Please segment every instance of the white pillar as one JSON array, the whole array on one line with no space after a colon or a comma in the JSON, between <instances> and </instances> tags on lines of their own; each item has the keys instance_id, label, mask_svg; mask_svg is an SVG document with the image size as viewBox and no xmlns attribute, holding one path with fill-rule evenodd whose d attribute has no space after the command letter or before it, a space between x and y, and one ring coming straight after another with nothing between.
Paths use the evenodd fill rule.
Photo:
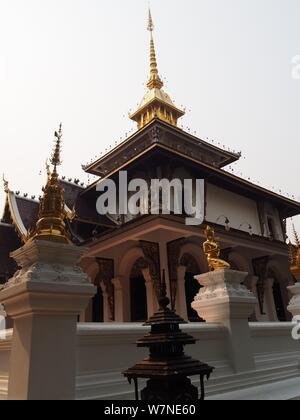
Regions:
<instances>
[{"instance_id":1,"label":"white pillar","mask_svg":"<svg viewBox=\"0 0 300 420\"><path fill-rule=\"evenodd\" d=\"M131 322L131 318L130 287L130 279L124 276L118 276L112 280L115 290L115 322Z\"/></svg>"},{"instance_id":2,"label":"white pillar","mask_svg":"<svg viewBox=\"0 0 300 420\"><path fill-rule=\"evenodd\" d=\"M8 398L12 400L71 400L75 398L76 349L77 339L77 318L95 293L95 289L90 283L87 276L76 264L85 250L72 245L65 245L43 241L36 241L27 244L12 254L21 270L6 284L0 295L0 300L4 305L6 312L14 321L14 326L9 375Z\"/></svg>"},{"instance_id":3,"label":"white pillar","mask_svg":"<svg viewBox=\"0 0 300 420\"><path fill-rule=\"evenodd\" d=\"M186 267L182 266L179 266L177 270L177 285L176 306L176 311L180 317L186 321L188 321L188 317L186 301L185 277L186 271Z\"/></svg>"},{"instance_id":4,"label":"white pillar","mask_svg":"<svg viewBox=\"0 0 300 420\"><path fill-rule=\"evenodd\" d=\"M237 271L229 270L222 270L211 272L195 277L203 287L198 294L192 304L193 309L195 309L200 317L204 318L207 322L223 324L227 328L228 352L235 372L241 372L250 371L255 369L255 365L248 319L255 307L257 300L254 296L242 283L248 274Z\"/></svg>"},{"instance_id":5,"label":"white pillar","mask_svg":"<svg viewBox=\"0 0 300 420\"><path fill-rule=\"evenodd\" d=\"M112 322L110 318L111 318L110 313L109 303L108 299L109 299L106 289L106 288L102 281L100 285L102 291L103 301L103 322L106 323Z\"/></svg>"},{"instance_id":6,"label":"white pillar","mask_svg":"<svg viewBox=\"0 0 300 420\"><path fill-rule=\"evenodd\" d=\"M265 286L265 303L267 311L268 319L268 321L273 322L278 322L278 318L274 299L274 295L273 291L274 281L276 281L272 278L268 278L266 281Z\"/></svg>"},{"instance_id":7,"label":"white pillar","mask_svg":"<svg viewBox=\"0 0 300 420\"><path fill-rule=\"evenodd\" d=\"M142 270L142 273L145 280L146 291L147 297L147 301L148 319L153 316L157 308L156 299L154 288L153 280L151 276L149 268Z\"/></svg>"}]
</instances>

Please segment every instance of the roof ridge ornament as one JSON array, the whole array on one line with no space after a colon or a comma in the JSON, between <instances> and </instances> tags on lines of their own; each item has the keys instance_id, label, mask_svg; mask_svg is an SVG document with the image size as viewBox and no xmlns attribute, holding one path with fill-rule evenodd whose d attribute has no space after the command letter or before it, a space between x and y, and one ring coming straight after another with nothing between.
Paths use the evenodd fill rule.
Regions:
<instances>
[{"instance_id":1,"label":"roof ridge ornament","mask_svg":"<svg viewBox=\"0 0 300 420\"><path fill-rule=\"evenodd\" d=\"M151 11L149 8L149 12L148 31L149 31L151 35L150 44L150 77L147 86L149 90L154 89L156 88L160 90L164 85L164 84L161 79L158 72L158 68L156 56L155 46L153 34L154 29L154 25L151 13Z\"/></svg>"},{"instance_id":2,"label":"roof ridge ornament","mask_svg":"<svg viewBox=\"0 0 300 420\"><path fill-rule=\"evenodd\" d=\"M4 174L3 173L3 178L4 190L7 195L10 191L9 188L9 183L6 179Z\"/></svg>"}]
</instances>

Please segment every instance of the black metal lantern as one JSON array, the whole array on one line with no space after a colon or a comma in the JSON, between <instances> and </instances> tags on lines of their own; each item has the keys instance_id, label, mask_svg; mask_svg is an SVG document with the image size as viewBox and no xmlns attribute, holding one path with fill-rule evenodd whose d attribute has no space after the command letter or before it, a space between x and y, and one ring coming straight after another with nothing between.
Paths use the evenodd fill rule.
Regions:
<instances>
[{"instance_id":1,"label":"black metal lantern","mask_svg":"<svg viewBox=\"0 0 300 420\"><path fill-rule=\"evenodd\" d=\"M208 365L193 359L185 354L183 346L196 343L195 338L181 331L178 325L187 323L182 319L173 311L168 308L170 301L167 296L166 289L165 274L164 272L160 284L159 311L144 324L151 327L151 332L137 342L137 347L147 347L151 350L149 357L123 373L126 378L127 376L130 385L134 380L136 401L139 401L138 379L148 379L147 386L141 391L141 399L145 401L153 400L160 401L195 401L199 400L199 389L193 385L189 377L199 375L201 388L200 400L205 400L205 392L204 379L209 378L214 369Z\"/></svg>"}]
</instances>

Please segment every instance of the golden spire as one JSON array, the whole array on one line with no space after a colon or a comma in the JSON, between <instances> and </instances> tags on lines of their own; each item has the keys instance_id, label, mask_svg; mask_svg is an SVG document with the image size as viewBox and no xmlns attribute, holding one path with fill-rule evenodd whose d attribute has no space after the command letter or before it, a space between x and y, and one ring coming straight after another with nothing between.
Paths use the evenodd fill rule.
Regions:
<instances>
[{"instance_id":1,"label":"golden spire","mask_svg":"<svg viewBox=\"0 0 300 420\"><path fill-rule=\"evenodd\" d=\"M289 247L289 256L291 267L291 272L298 282L300 282L300 239L298 234L294 225L293 226L293 231L295 243L294 247L290 242Z\"/></svg>"},{"instance_id":2,"label":"golden spire","mask_svg":"<svg viewBox=\"0 0 300 420\"><path fill-rule=\"evenodd\" d=\"M184 115L184 112L177 108L173 103L169 95L162 90L164 84L159 75L153 34L154 29L154 25L150 9L149 8L148 26L148 30L150 33L150 76L147 84L148 90L141 103L137 111L133 115L129 115L131 119L137 122L139 130L149 123L154 119L157 118L170 124L176 126L178 119Z\"/></svg>"},{"instance_id":3,"label":"golden spire","mask_svg":"<svg viewBox=\"0 0 300 420\"><path fill-rule=\"evenodd\" d=\"M60 155L61 150L62 126L60 125L59 131L55 133L56 140L53 152L50 161L53 166L52 174L47 163L47 183L43 190L43 196L41 200L38 217L38 221L35 228L28 232L28 241L39 240L48 241L52 241L67 244L72 243L66 230L66 226L64 220L66 215L64 197L64 191L58 179L57 167L61 164Z\"/></svg>"},{"instance_id":4,"label":"golden spire","mask_svg":"<svg viewBox=\"0 0 300 420\"><path fill-rule=\"evenodd\" d=\"M151 35L150 44L150 77L147 86L149 90L157 88L157 89L161 89L164 85L162 81L159 76L157 63L156 56L154 40L153 35L154 26L152 17L150 8L149 10L149 14L148 29Z\"/></svg>"}]
</instances>

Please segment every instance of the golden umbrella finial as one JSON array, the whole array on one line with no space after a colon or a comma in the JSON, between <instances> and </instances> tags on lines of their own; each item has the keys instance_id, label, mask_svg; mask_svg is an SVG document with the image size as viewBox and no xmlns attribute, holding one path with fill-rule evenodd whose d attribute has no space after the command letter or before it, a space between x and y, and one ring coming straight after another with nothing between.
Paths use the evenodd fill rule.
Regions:
<instances>
[{"instance_id":1,"label":"golden umbrella finial","mask_svg":"<svg viewBox=\"0 0 300 420\"><path fill-rule=\"evenodd\" d=\"M159 76L156 55L154 40L153 35L154 25L152 17L151 11L149 8L148 27L148 32L149 30L151 34L150 45L150 77L147 86L150 90L157 88L157 89L161 89L164 85L162 81Z\"/></svg>"}]
</instances>

